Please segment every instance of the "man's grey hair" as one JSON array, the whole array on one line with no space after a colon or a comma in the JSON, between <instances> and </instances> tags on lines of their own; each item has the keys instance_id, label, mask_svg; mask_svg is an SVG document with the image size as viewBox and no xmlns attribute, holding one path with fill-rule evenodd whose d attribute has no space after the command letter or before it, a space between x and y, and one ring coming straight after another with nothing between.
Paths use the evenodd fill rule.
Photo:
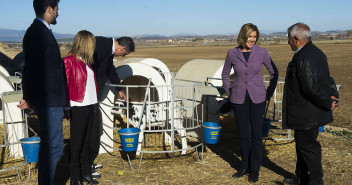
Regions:
<instances>
[{"instance_id":1,"label":"man's grey hair","mask_svg":"<svg viewBox=\"0 0 352 185\"><path fill-rule=\"evenodd\" d=\"M292 37L294 37L298 36L303 40L307 41L311 41L311 34L309 26L308 26L305 24L300 22L293 25L288 28L288 35Z\"/></svg>"}]
</instances>

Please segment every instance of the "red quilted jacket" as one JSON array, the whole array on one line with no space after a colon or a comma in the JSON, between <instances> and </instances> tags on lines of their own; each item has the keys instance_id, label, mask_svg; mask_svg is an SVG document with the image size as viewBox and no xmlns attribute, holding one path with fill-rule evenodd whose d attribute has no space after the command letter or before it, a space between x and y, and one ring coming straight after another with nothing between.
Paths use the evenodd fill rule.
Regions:
<instances>
[{"instance_id":1,"label":"red quilted jacket","mask_svg":"<svg viewBox=\"0 0 352 185\"><path fill-rule=\"evenodd\" d=\"M69 93L70 100L78 102L83 102L84 97L86 88L87 76L86 64L81 60L77 58L75 59L73 55L70 55L64 58L65 69L67 78L67 85ZM93 71L92 67L88 64L87 64L89 68ZM96 87L96 78L94 73L95 85Z\"/></svg>"}]
</instances>

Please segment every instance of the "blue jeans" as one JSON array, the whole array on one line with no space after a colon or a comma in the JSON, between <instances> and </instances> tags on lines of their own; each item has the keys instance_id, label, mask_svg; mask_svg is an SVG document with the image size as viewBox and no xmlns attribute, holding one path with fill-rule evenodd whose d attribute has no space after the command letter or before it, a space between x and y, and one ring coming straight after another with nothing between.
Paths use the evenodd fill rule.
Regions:
<instances>
[{"instance_id":1,"label":"blue jeans","mask_svg":"<svg viewBox=\"0 0 352 185\"><path fill-rule=\"evenodd\" d=\"M41 139L39 151L38 162L38 185L50 185L54 184L54 178L57 162L61 156L63 149L63 142L62 123L64 114L63 107L37 107L35 108L40 124L40 139Z\"/></svg>"}]
</instances>

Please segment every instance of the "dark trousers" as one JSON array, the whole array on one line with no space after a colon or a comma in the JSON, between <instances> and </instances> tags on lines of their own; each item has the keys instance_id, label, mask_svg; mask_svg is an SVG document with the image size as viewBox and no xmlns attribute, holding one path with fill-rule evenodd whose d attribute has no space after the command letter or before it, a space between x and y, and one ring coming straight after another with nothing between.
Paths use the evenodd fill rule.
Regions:
<instances>
[{"instance_id":1,"label":"dark trousers","mask_svg":"<svg viewBox=\"0 0 352 185\"><path fill-rule=\"evenodd\" d=\"M242 168L256 172L259 172L262 159L262 131L263 117L265 105L265 102L257 104L254 104L247 93L244 104L232 104L232 108L234 112L237 126L237 131L239 136L239 140L241 155L242 160L240 164Z\"/></svg>"},{"instance_id":2,"label":"dark trousers","mask_svg":"<svg viewBox=\"0 0 352 185\"><path fill-rule=\"evenodd\" d=\"M294 134L296 146L297 161L296 168L296 175L300 177L300 184L307 185L318 185L323 184L323 173L321 159L321 146L317 139L319 131L319 127L315 129L305 130L295 130L295 134Z\"/></svg>"},{"instance_id":3,"label":"dark trousers","mask_svg":"<svg viewBox=\"0 0 352 185\"><path fill-rule=\"evenodd\" d=\"M41 139L40 143L38 161L38 185L52 185L53 183L57 163L63 151L63 142L62 123L64 114L63 107L36 107L35 110L38 116L40 124L40 139Z\"/></svg>"},{"instance_id":4,"label":"dark trousers","mask_svg":"<svg viewBox=\"0 0 352 185\"><path fill-rule=\"evenodd\" d=\"M94 105L84 106L80 107L76 106L72 107L72 116L70 126L70 139L71 155L70 168L71 176L71 180L76 180L81 178L81 176L86 176L91 174L91 171L89 163L88 152L88 148L90 139L90 135L94 121Z\"/></svg>"},{"instance_id":5,"label":"dark trousers","mask_svg":"<svg viewBox=\"0 0 352 185\"><path fill-rule=\"evenodd\" d=\"M100 138L103 133L102 124L102 113L100 109L99 108L99 103L94 105L95 109L94 116L94 122L92 126L91 135L90 133L89 148L88 154L89 152L89 163L92 164L93 164L95 159L98 155L99 154L100 142Z\"/></svg>"}]
</instances>

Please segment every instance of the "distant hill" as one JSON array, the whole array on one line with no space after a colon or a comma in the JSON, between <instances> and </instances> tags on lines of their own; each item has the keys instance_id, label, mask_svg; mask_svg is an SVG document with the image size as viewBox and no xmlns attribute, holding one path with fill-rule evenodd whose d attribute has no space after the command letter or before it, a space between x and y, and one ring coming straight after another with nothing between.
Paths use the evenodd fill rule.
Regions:
<instances>
[{"instance_id":1,"label":"distant hill","mask_svg":"<svg viewBox=\"0 0 352 185\"><path fill-rule=\"evenodd\" d=\"M0 41L5 42L22 42L23 38L25 34L26 30L16 30L0 28ZM75 35L73 34L65 34L55 33L54 31L54 35L56 39L65 39L74 38Z\"/></svg>"},{"instance_id":2,"label":"distant hill","mask_svg":"<svg viewBox=\"0 0 352 185\"><path fill-rule=\"evenodd\" d=\"M154 34L153 35L149 34L143 34L145 35L134 36L133 39L136 40L167 40L168 38L167 36ZM115 37L113 38L117 38L119 37Z\"/></svg>"},{"instance_id":3,"label":"distant hill","mask_svg":"<svg viewBox=\"0 0 352 185\"><path fill-rule=\"evenodd\" d=\"M172 36L176 37L181 36L179 37L186 36L195 36L193 37L197 36L201 36L200 35L193 33L179 33Z\"/></svg>"},{"instance_id":4,"label":"distant hill","mask_svg":"<svg viewBox=\"0 0 352 185\"><path fill-rule=\"evenodd\" d=\"M146 34L142 35L132 36L134 40L157 40L178 39L178 40L185 39L192 39L198 37L200 37L206 39L216 39L231 38L237 35L238 34L218 34L204 35L200 35L193 33L178 33L180 34L175 34L170 36L166 36L158 34ZM24 30L16 30L0 28L0 42L22 42L24 35L26 31ZM57 40L62 42L66 41L71 42L75 36L75 34L65 34L55 33L54 31L54 35ZM260 33L263 33L263 37L264 35L275 36L284 36L288 33L285 31L264 30ZM323 32L319 31L312 31L312 35L315 36L323 34L343 34L347 33L347 31L341 30L330 30L332 31L327 31ZM119 37L115 37L113 38L117 38Z\"/></svg>"},{"instance_id":5,"label":"distant hill","mask_svg":"<svg viewBox=\"0 0 352 185\"><path fill-rule=\"evenodd\" d=\"M6 29L0 28L0 41L4 41L17 42L21 42L23 38L26 31L24 30L16 30Z\"/></svg>"},{"instance_id":6,"label":"distant hill","mask_svg":"<svg viewBox=\"0 0 352 185\"><path fill-rule=\"evenodd\" d=\"M275 35L287 35L287 32L270 32L272 33L268 33L266 34Z\"/></svg>"},{"instance_id":7,"label":"distant hill","mask_svg":"<svg viewBox=\"0 0 352 185\"><path fill-rule=\"evenodd\" d=\"M340 30L332 30L330 31L326 31L326 33L327 33L331 34L329 33L334 34L334 33L337 34L343 34L347 32L348 31Z\"/></svg>"},{"instance_id":8,"label":"distant hill","mask_svg":"<svg viewBox=\"0 0 352 185\"><path fill-rule=\"evenodd\" d=\"M75 36L75 34L62 34L53 32L54 34L54 36L57 40L62 39L73 39Z\"/></svg>"}]
</instances>

